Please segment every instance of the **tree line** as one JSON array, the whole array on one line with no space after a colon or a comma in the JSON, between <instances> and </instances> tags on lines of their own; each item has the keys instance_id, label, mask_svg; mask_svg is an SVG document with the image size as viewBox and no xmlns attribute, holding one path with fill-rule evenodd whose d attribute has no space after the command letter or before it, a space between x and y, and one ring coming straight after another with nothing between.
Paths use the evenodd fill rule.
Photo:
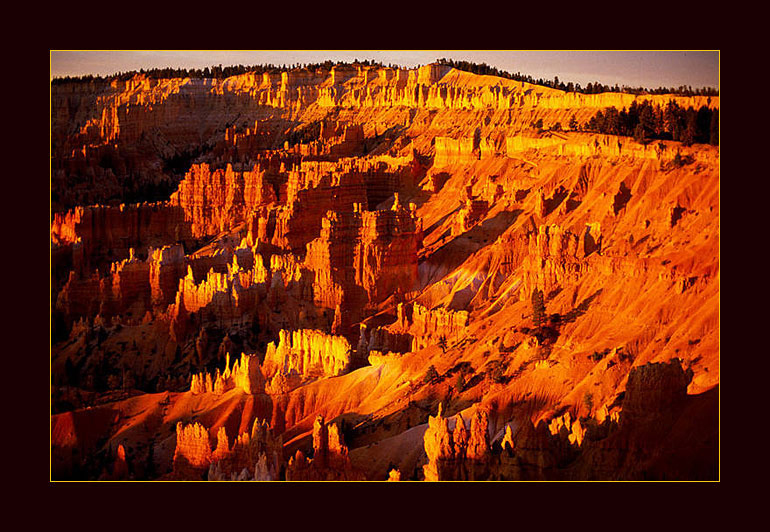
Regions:
<instances>
[{"instance_id":1,"label":"tree line","mask_svg":"<svg viewBox=\"0 0 770 532\"><path fill-rule=\"evenodd\" d=\"M117 79L124 82L139 73L153 79L165 79L182 77L222 79L251 72L258 74L266 72L274 74L299 69L313 70L322 69L329 70L335 66L370 66L385 67L383 63L372 60L360 60L356 59L352 62L327 60L319 63L298 63L287 65L261 64L245 66L240 64L223 67L221 64L201 69L189 68L163 68L143 69L117 73L110 76L96 76L92 75L57 77L53 78L52 84L79 82L110 81ZM511 73L483 63L477 63L441 58L436 63L480 75L489 75L552 88L568 92L574 92L586 94L596 94L604 92L619 92L633 94L672 94L680 96L719 96L719 90L709 87L694 89L690 86L649 89L641 87L615 86L604 85L598 82L588 84L584 87L577 83L560 81L558 76L551 80L524 75L519 72ZM388 68L399 68L398 64L388 64Z\"/></svg>"},{"instance_id":2,"label":"tree line","mask_svg":"<svg viewBox=\"0 0 770 532\"><path fill-rule=\"evenodd\" d=\"M524 75L519 72L511 73L483 63L476 63L465 61L457 61L450 59L442 58L435 61L439 64L480 75L489 75L552 88L568 92L576 92L586 94L596 94L604 92L619 92L639 95L644 94L672 94L680 96L718 96L719 92L716 88L707 87L694 89L690 86L670 87L659 87L655 89L614 85L615 86L605 85L599 82L589 83L584 87L577 83L560 81L557 75L553 80L540 78L536 79L529 75Z\"/></svg>"},{"instance_id":3,"label":"tree line","mask_svg":"<svg viewBox=\"0 0 770 532\"><path fill-rule=\"evenodd\" d=\"M692 107L684 108L672 100L664 107L653 105L648 100L640 103L633 102L629 108L619 111L614 107L609 107L599 111L585 124L577 129L611 135L630 136L641 142L648 140L670 140L682 142L685 146L695 143L706 143L719 146L719 110L703 106L696 110Z\"/></svg>"},{"instance_id":4,"label":"tree line","mask_svg":"<svg viewBox=\"0 0 770 532\"><path fill-rule=\"evenodd\" d=\"M173 67L134 70L125 72L120 72L107 76L90 75L57 77L53 78L51 84L69 83L76 82L111 81L115 80L126 81L138 74L143 75L151 79L189 78L202 79L206 78L223 79L248 73L262 74L266 72L274 74L301 69L314 71L319 68L329 70L335 66L347 65L355 67L360 66L385 66L381 63L370 60L360 61L356 58L352 63L343 61L333 61L329 60L319 63L301 63L277 65L273 64L241 65L222 66L221 64L201 69L191 68L171 68ZM397 65L387 65L392 68L397 68Z\"/></svg>"}]
</instances>

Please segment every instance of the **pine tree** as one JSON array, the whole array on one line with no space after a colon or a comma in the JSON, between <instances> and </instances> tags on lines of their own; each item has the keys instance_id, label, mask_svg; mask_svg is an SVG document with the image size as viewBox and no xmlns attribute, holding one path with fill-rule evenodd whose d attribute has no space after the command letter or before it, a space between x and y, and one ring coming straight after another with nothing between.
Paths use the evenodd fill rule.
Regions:
<instances>
[{"instance_id":1,"label":"pine tree","mask_svg":"<svg viewBox=\"0 0 770 532\"><path fill-rule=\"evenodd\" d=\"M456 392L460 393L462 392L464 388L466 383L465 378L462 372L460 372L455 379L454 388Z\"/></svg>"},{"instance_id":2,"label":"pine tree","mask_svg":"<svg viewBox=\"0 0 770 532\"><path fill-rule=\"evenodd\" d=\"M445 352L447 348L447 342L445 337L443 336L441 336L438 341L438 346L441 348L442 352Z\"/></svg>"},{"instance_id":3,"label":"pine tree","mask_svg":"<svg viewBox=\"0 0 770 532\"><path fill-rule=\"evenodd\" d=\"M531 299L532 309L533 314L532 315L533 324L537 327L541 327L545 318L545 308L543 296L543 292L539 289L535 289L532 293Z\"/></svg>"},{"instance_id":4,"label":"pine tree","mask_svg":"<svg viewBox=\"0 0 770 532\"><path fill-rule=\"evenodd\" d=\"M644 127L640 122L636 127L634 131L634 138L637 142L642 143L644 142L645 138L645 129Z\"/></svg>"},{"instance_id":5,"label":"pine tree","mask_svg":"<svg viewBox=\"0 0 770 532\"><path fill-rule=\"evenodd\" d=\"M424 384L429 384L438 379L439 377L438 373L434 365L430 365L423 379Z\"/></svg>"},{"instance_id":6,"label":"pine tree","mask_svg":"<svg viewBox=\"0 0 770 532\"><path fill-rule=\"evenodd\" d=\"M68 357L65 362L65 374L67 381L68 385L72 386L76 386L78 383L78 373L70 357Z\"/></svg>"},{"instance_id":7,"label":"pine tree","mask_svg":"<svg viewBox=\"0 0 770 532\"><path fill-rule=\"evenodd\" d=\"M685 146L689 146L696 142L697 136L697 114L692 107L687 109L686 116L686 121L681 140Z\"/></svg>"}]
</instances>

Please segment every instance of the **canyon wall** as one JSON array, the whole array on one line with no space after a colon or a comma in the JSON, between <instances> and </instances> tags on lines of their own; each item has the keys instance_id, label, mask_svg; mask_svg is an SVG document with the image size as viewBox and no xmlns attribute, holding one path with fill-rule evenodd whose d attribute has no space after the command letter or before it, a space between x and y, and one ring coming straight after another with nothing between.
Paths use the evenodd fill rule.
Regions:
<instances>
[{"instance_id":1,"label":"canyon wall","mask_svg":"<svg viewBox=\"0 0 770 532\"><path fill-rule=\"evenodd\" d=\"M277 201L275 190L265 177L265 170L255 165L251 171L234 171L231 163L224 169L212 170L206 163L199 165L193 165L180 184L178 190L172 194L169 202L172 206L181 208L185 214L185 221L189 223L192 235L197 238L216 234L244 221L252 211L262 205L268 205Z\"/></svg>"},{"instance_id":2,"label":"canyon wall","mask_svg":"<svg viewBox=\"0 0 770 532\"><path fill-rule=\"evenodd\" d=\"M190 243L193 237L190 225L185 220L183 210L161 203L151 204L125 205L118 207L101 206L79 207L65 213L55 213L51 225L51 242L54 247L71 246L73 256L78 255L73 261L79 265L80 271L86 271L90 267L98 267L110 262L128 258L131 247L141 252L150 247L158 248L177 243Z\"/></svg>"},{"instance_id":3,"label":"canyon wall","mask_svg":"<svg viewBox=\"0 0 770 532\"><path fill-rule=\"evenodd\" d=\"M421 244L421 231L414 212L406 210L396 202L390 210L376 211L359 211L357 206L352 213L345 214L329 211L321 222L321 236L307 244L306 265L315 272L314 291L316 303L331 309L341 305L343 310L359 309L366 304L378 303L395 293L403 293L410 290L417 278L417 252ZM350 319L355 321L357 314L353 314Z\"/></svg>"},{"instance_id":4,"label":"canyon wall","mask_svg":"<svg viewBox=\"0 0 770 532\"><path fill-rule=\"evenodd\" d=\"M575 94L434 65L412 70L337 66L333 68L236 76L225 80L151 80L142 76L109 85L63 86L52 100L54 191L73 185L51 217L53 364L56 456L67 455L69 474L191 479L281 479L540 480L671 478L713 478L714 412L718 412L719 354L719 147L564 131L541 131L530 124L584 121L606 105L625 106L643 99L718 109L719 98ZM80 447L86 468L77 470L67 442L87 437L98 443ZM109 410L112 421L85 433L94 415L88 405ZM272 408L271 436L262 424L248 432L245 422ZM142 428L156 423L167 436L176 425L176 445ZM156 194L163 200L120 205L122 195L141 197ZM150 186L154 179L171 186L167 192Z\"/></svg>"},{"instance_id":5,"label":"canyon wall","mask_svg":"<svg viewBox=\"0 0 770 532\"><path fill-rule=\"evenodd\" d=\"M430 309L418 303L408 304L399 303L396 309L396 322L389 328L394 332L404 331L412 337L411 351L416 351L431 345L437 345L443 338L444 342L453 340L462 335L467 329L469 321L469 315L467 311L455 311L443 308Z\"/></svg>"}]
</instances>

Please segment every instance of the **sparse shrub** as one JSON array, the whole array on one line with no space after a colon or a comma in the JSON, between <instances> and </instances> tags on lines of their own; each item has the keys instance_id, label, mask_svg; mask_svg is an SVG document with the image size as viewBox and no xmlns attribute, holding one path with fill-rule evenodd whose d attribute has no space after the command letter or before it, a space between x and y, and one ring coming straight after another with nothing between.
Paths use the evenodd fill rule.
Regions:
<instances>
[{"instance_id":1,"label":"sparse shrub","mask_svg":"<svg viewBox=\"0 0 770 532\"><path fill-rule=\"evenodd\" d=\"M596 351L590 355L587 357L595 362L598 362L602 360L610 351L610 349L608 348L600 352Z\"/></svg>"},{"instance_id":2,"label":"sparse shrub","mask_svg":"<svg viewBox=\"0 0 770 532\"><path fill-rule=\"evenodd\" d=\"M621 361L628 361L633 360L633 355L624 351L620 348L617 353L618 359Z\"/></svg>"},{"instance_id":3,"label":"sparse shrub","mask_svg":"<svg viewBox=\"0 0 770 532\"><path fill-rule=\"evenodd\" d=\"M423 381L424 384L429 384L434 382L438 380L439 376L437 371L434 365L430 365L424 376Z\"/></svg>"},{"instance_id":4,"label":"sparse shrub","mask_svg":"<svg viewBox=\"0 0 770 532\"><path fill-rule=\"evenodd\" d=\"M537 327L542 326L545 316L545 307L543 297L543 293L540 289L535 289L532 294L531 298L532 312L533 312L532 317L533 324Z\"/></svg>"},{"instance_id":5,"label":"sparse shrub","mask_svg":"<svg viewBox=\"0 0 770 532\"><path fill-rule=\"evenodd\" d=\"M447 348L447 342L446 337L442 335L439 339L437 345L441 348L442 352L446 352Z\"/></svg>"},{"instance_id":6,"label":"sparse shrub","mask_svg":"<svg viewBox=\"0 0 770 532\"><path fill-rule=\"evenodd\" d=\"M493 360L487 363L488 368L486 373L491 381L498 383L504 383L508 381L504 375L505 368L501 360Z\"/></svg>"},{"instance_id":7,"label":"sparse shrub","mask_svg":"<svg viewBox=\"0 0 770 532\"><path fill-rule=\"evenodd\" d=\"M457 393L461 393L463 390L465 386L466 382L463 373L459 373L456 378L454 384L454 388Z\"/></svg>"},{"instance_id":8,"label":"sparse shrub","mask_svg":"<svg viewBox=\"0 0 770 532\"><path fill-rule=\"evenodd\" d=\"M643 143L645 142L645 130L644 126L640 123L635 127L634 132L634 139L636 142Z\"/></svg>"},{"instance_id":9,"label":"sparse shrub","mask_svg":"<svg viewBox=\"0 0 770 532\"><path fill-rule=\"evenodd\" d=\"M107 382L107 386L109 390L116 390L120 388L121 386L121 379L118 375L114 374L108 377Z\"/></svg>"}]
</instances>

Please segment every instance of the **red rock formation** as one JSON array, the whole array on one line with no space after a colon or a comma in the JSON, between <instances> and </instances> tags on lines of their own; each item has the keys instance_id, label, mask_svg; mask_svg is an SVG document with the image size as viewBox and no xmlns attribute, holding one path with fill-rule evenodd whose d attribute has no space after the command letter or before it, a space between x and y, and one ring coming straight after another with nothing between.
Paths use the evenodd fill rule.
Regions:
<instances>
[{"instance_id":1,"label":"red rock formation","mask_svg":"<svg viewBox=\"0 0 770 532\"><path fill-rule=\"evenodd\" d=\"M255 419L250 432L244 432L238 436L230 448L225 426L219 427L217 448L212 455L211 463L208 473L208 480L256 480L260 481L279 480L279 475L283 464L282 455L282 445L280 436L276 437L270 428L264 420Z\"/></svg>"},{"instance_id":2,"label":"red rock formation","mask_svg":"<svg viewBox=\"0 0 770 532\"><path fill-rule=\"evenodd\" d=\"M510 425L506 425L504 437L500 446L505 450L512 452L515 450L515 445L512 430Z\"/></svg>"},{"instance_id":3,"label":"red rock formation","mask_svg":"<svg viewBox=\"0 0 770 532\"><path fill-rule=\"evenodd\" d=\"M714 394L719 381L719 148L665 141L640 144L632 139L575 132L533 131L529 124L584 123L605 105L625 106L642 100L719 108L718 98L677 98L670 95L578 94L431 65L414 71L361 67L244 75L222 80L153 80L142 76L112 84L65 85L52 96L52 193L62 205L152 195L147 190L187 173L170 201L153 204L79 207L52 216L53 385L84 386L88 391L52 391L56 409L106 401L119 420L92 426L88 408L56 419L58 439L95 442L78 448L85 467L73 474L74 458L56 444L71 476L97 474L118 444L131 445L131 474L141 479L143 449L158 453L152 463L167 472L172 465L168 448L140 426L193 415L216 432L233 415L269 414L276 434L287 433L292 451L303 444L313 415L343 416L356 444L348 453L337 429L319 422L312 462L298 454L291 467L294 478L324 479L357 460L373 479L385 479L394 463L409 479L419 475L423 446L429 459L423 474L430 479L542 479L702 477L712 472ZM232 442L222 430L206 465L208 440L178 428L177 474L193 478L274 478L281 473L268 454L250 452L242 435ZM101 391L113 368L127 367L135 376L124 381L147 392L174 387L190 368L231 352L262 352L266 347L263 382L255 356L192 378L190 394L169 394L171 406L158 404L153 393ZM471 408L472 418L430 419L423 442L421 406L439 400L454 412ZM547 322L532 329L532 293L543 291ZM653 365L681 357L681 367ZM432 366L438 377L425 383L426 369Z\"/></svg>"},{"instance_id":4,"label":"red rock formation","mask_svg":"<svg viewBox=\"0 0 770 532\"><path fill-rule=\"evenodd\" d=\"M174 454L173 473L175 479L200 480L206 474L209 480L277 480L282 466L281 450L282 446L280 436L274 436L268 424L263 420L255 419L250 432L244 432L237 437L231 447L224 426L220 427L217 434L217 444L215 450L211 451L209 431L199 423L183 426L181 422L177 426L177 443Z\"/></svg>"},{"instance_id":5,"label":"red rock formation","mask_svg":"<svg viewBox=\"0 0 770 532\"><path fill-rule=\"evenodd\" d=\"M587 418L581 450L567 472L567 478L651 480L671 478L717 479L718 433L718 414L715 407L718 401L718 388L701 394L688 395L686 391L692 375L690 370L684 370L679 359L675 358L665 363L650 363L633 368L629 374L619 422L616 417L608 417L601 424Z\"/></svg>"},{"instance_id":6,"label":"red rock formation","mask_svg":"<svg viewBox=\"0 0 770 532\"><path fill-rule=\"evenodd\" d=\"M80 317L93 317L99 314L105 319L120 315L132 314L135 321L145 316L145 312L155 307L164 311L168 305L174 302L179 279L183 277L185 259L182 245L164 247L157 250L149 249L147 261L139 259L134 255L133 248L129 250L129 259L112 263L109 272L102 278L98 271L88 276L79 278L76 271L71 271L69 278L58 294L56 308L68 322Z\"/></svg>"},{"instance_id":7,"label":"red rock formation","mask_svg":"<svg viewBox=\"0 0 770 532\"><path fill-rule=\"evenodd\" d=\"M287 187L287 203L277 211L275 231L272 241L274 245L296 252L303 250L306 244L318 235L321 229L321 218L328 210L340 213L352 212L355 204L362 204L367 201L365 184L360 174L345 172L341 173L331 172L318 165L309 165L303 164L301 169L290 172Z\"/></svg>"},{"instance_id":8,"label":"red rock formation","mask_svg":"<svg viewBox=\"0 0 770 532\"><path fill-rule=\"evenodd\" d=\"M359 341L357 345L357 352L360 358L366 354L375 351L383 353L387 352L396 353L406 353L412 350L413 337L409 334L393 332L385 327L374 327L370 329L367 325L362 323L359 330Z\"/></svg>"},{"instance_id":9,"label":"red rock formation","mask_svg":"<svg viewBox=\"0 0 770 532\"><path fill-rule=\"evenodd\" d=\"M464 203L456 216L456 221L452 228L452 236L457 236L463 234L485 217L489 209L489 205L487 201L482 199L473 199L470 189L473 187L468 187L466 190L466 197Z\"/></svg>"},{"instance_id":10,"label":"red rock formation","mask_svg":"<svg viewBox=\"0 0 770 532\"><path fill-rule=\"evenodd\" d=\"M195 394L212 393L220 395L233 388L237 388L248 394L262 394L265 390L265 380L259 365L259 360L257 356L243 353L240 359L235 361L232 368L229 367L230 356L227 352L224 372L220 374L218 369L214 376L206 372L191 375L190 393Z\"/></svg>"},{"instance_id":11,"label":"red rock formation","mask_svg":"<svg viewBox=\"0 0 770 532\"><path fill-rule=\"evenodd\" d=\"M436 345L442 336L446 341L460 336L466 332L469 320L469 315L467 311L454 311L443 308L429 309L417 303L409 304L398 303L397 308L397 318L393 326L394 330L407 332L413 337L411 350L416 351L431 345Z\"/></svg>"},{"instance_id":12,"label":"red rock formation","mask_svg":"<svg viewBox=\"0 0 770 532\"><path fill-rule=\"evenodd\" d=\"M337 87L321 88L317 103L325 107L342 106L351 107L387 107L402 106L439 109L481 109L504 110L515 109L520 111L533 108L548 109L600 109L610 106L621 108L630 106L633 101L650 100L653 104L664 105L670 100L676 100L680 106L698 108L702 105L718 106L718 99L702 97L673 97L669 95L648 95L636 96L631 94L607 93L589 95L575 92L570 93L517 81L494 78L494 84L485 83L485 76L477 76L436 64L422 66L418 71L397 69L394 75L387 83L376 86L369 81L366 91L354 90L342 91ZM360 87L360 83L349 83L350 87ZM380 79L389 77L386 70Z\"/></svg>"},{"instance_id":13,"label":"red rock formation","mask_svg":"<svg viewBox=\"0 0 770 532\"><path fill-rule=\"evenodd\" d=\"M128 479L129 474L129 470L128 465L126 459L126 454L124 446L120 444L117 449L116 457L113 469L111 480L124 480Z\"/></svg>"},{"instance_id":14,"label":"red rock formation","mask_svg":"<svg viewBox=\"0 0 770 532\"><path fill-rule=\"evenodd\" d=\"M436 152L434 162L435 168L441 168L449 166L453 164L466 164L479 159L479 139L474 137L457 139L446 137L435 137L435 146Z\"/></svg>"},{"instance_id":15,"label":"red rock formation","mask_svg":"<svg viewBox=\"0 0 770 532\"><path fill-rule=\"evenodd\" d=\"M426 454L428 458L428 464L424 466L423 470L424 476L426 481L434 481L443 480L442 475L442 467L441 462L452 460L455 452L452 434L448 427L448 422L447 418L442 417L442 407L440 404L437 416L429 416L429 425L427 430L424 435L424 445Z\"/></svg>"},{"instance_id":16,"label":"red rock formation","mask_svg":"<svg viewBox=\"0 0 770 532\"><path fill-rule=\"evenodd\" d=\"M80 280L72 270L69 278L57 297L56 308L68 322L81 317L94 317L99 314L106 319L132 311L136 320L140 320L151 306L150 263L136 258L131 249L129 259L120 262L112 263L109 274L101 278L98 271L86 278Z\"/></svg>"},{"instance_id":17,"label":"red rock formation","mask_svg":"<svg viewBox=\"0 0 770 532\"><path fill-rule=\"evenodd\" d=\"M181 209L161 203L111 207L103 206L79 207L65 213L55 213L51 226L51 240L53 246L73 244L82 246L82 250L78 250L82 258L82 268L98 267L115 260L121 260L127 258L132 247L141 252L151 246L160 247L169 244L191 240L192 233Z\"/></svg>"},{"instance_id":18,"label":"red rock formation","mask_svg":"<svg viewBox=\"0 0 770 532\"><path fill-rule=\"evenodd\" d=\"M290 146L287 140L285 147L290 153L306 156L328 156L333 158L342 157L349 157L360 154L363 150L364 144L364 128L360 125L353 125L349 126L332 122L322 121L319 138L308 143L297 144Z\"/></svg>"},{"instance_id":19,"label":"red rock formation","mask_svg":"<svg viewBox=\"0 0 770 532\"><path fill-rule=\"evenodd\" d=\"M579 278L584 267L584 263L580 259L586 252L581 248L578 236L555 225L549 226L541 225L536 233L530 233L528 240L528 252L521 264L523 278L521 292L521 297L529 299L533 290L538 289L547 294L556 288Z\"/></svg>"},{"instance_id":20,"label":"red rock formation","mask_svg":"<svg viewBox=\"0 0 770 532\"><path fill-rule=\"evenodd\" d=\"M260 367L258 357L254 355L247 355L243 354L238 367L233 369L233 376L236 387L241 389L248 394L259 394L264 393L265 383Z\"/></svg>"},{"instance_id":21,"label":"red rock formation","mask_svg":"<svg viewBox=\"0 0 770 532\"><path fill-rule=\"evenodd\" d=\"M572 420L569 412L567 412L561 416L553 418L548 426L550 433L554 435L558 435L566 439L572 444L581 445L585 434L585 427L581 424L580 419L576 419Z\"/></svg>"},{"instance_id":22,"label":"red rock formation","mask_svg":"<svg viewBox=\"0 0 770 532\"><path fill-rule=\"evenodd\" d=\"M198 237L213 235L226 230L246 220L248 215L255 209L263 205L268 205L277 202L275 190L265 177L265 171L256 166L250 171L234 171L231 163L224 169L212 170L209 165L205 164L193 165L180 184L178 189L171 197L169 203L173 206L181 208L185 214L185 220L190 224L192 235Z\"/></svg>"},{"instance_id":23,"label":"red rock formation","mask_svg":"<svg viewBox=\"0 0 770 532\"><path fill-rule=\"evenodd\" d=\"M489 474L491 451L487 412L477 409L471 421L470 432L465 426L465 422L460 414L457 415L454 429L449 429L449 419L442 417L442 405L440 407L436 417L429 416L428 428L423 437L424 447L429 462L422 469L426 481L451 480L471 480L483 478Z\"/></svg>"},{"instance_id":24,"label":"red rock formation","mask_svg":"<svg viewBox=\"0 0 770 532\"><path fill-rule=\"evenodd\" d=\"M286 472L286 479L290 481L330 481L337 480L348 481L363 480L362 474L350 465L347 447L342 439L336 424L326 425L323 416L318 416L314 422L312 435L313 447L313 457L309 461L300 450L289 460Z\"/></svg>"},{"instance_id":25,"label":"red rock formation","mask_svg":"<svg viewBox=\"0 0 770 532\"><path fill-rule=\"evenodd\" d=\"M470 432L466 454L466 458L473 460L484 460L489 452L488 417L487 413L483 411L477 410L471 421Z\"/></svg>"},{"instance_id":26,"label":"red rock formation","mask_svg":"<svg viewBox=\"0 0 770 532\"><path fill-rule=\"evenodd\" d=\"M179 479L200 480L210 466L212 455L208 430L197 422L186 426L179 422L176 429L176 444L173 461L174 476Z\"/></svg>"},{"instance_id":27,"label":"red rock formation","mask_svg":"<svg viewBox=\"0 0 770 532\"><path fill-rule=\"evenodd\" d=\"M287 331L281 330L277 346L274 342L268 345L263 368L266 378L270 379L280 374L287 376L293 373L306 378L316 376L337 376L347 372L351 362L352 350L349 342L343 337L328 335L320 331L312 330Z\"/></svg>"},{"instance_id":28,"label":"red rock formation","mask_svg":"<svg viewBox=\"0 0 770 532\"><path fill-rule=\"evenodd\" d=\"M692 371L682 368L681 359L675 358L667 363L651 363L633 369L629 374L620 419L621 426L627 423L642 422L658 413L674 410L685 401L687 394L687 388L692 378Z\"/></svg>"},{"instance_id":29,"label":"red rock formation","mask_svg":"<svg viewBox=\"0 0 770 532\"><path fill-rule=\"evenodd\" d=\"M321 236L307 245L306 266L315 271L314 294L316 304L331 308L341 305L343 311L354 309L351 321L355 321L357 316L355 312L365 305L378 303L392 295L409 291L417 280L417 252L421 244L421 233L413 212L405 210L396 204L393 209L385 211L368 211L343 214L330 211L322 221Z\"/></svg>"},{"instance_id":30,"label":"red rock formation","mask_svg":"<svg viewBox=\"0 0 770 532\"><path fill-rule=\"evenodd\" d=\"M222 324L229 323L238 323L251 320L253 311L265 292L264 284L259 285L254 282L254 271L242 271L236 260L233 265L228 266L227 273L218 273L212 270L207 273L205 278L197 283L191 267L188 267L187 275L179 281L179 286L177 296L177 302L171 310L172 317L176 316L183 307L187 313L198 313L202 315L204 321Z\"/></svg>"},{"instance_id":31,"label":"red rock formation","mask_svg":"<svg viewBox=\"0 0 770 532\"><path fill-rule=\"evenodd\" d=\"M152 305L164 308L174 303L179 281L185 274L185 258L183 246L174 245L155 250L151 250L147 253L150 264L150 282Z\"/></svg>"},{"instance_id":32,"label":"red rock formation","mask_svg":"<svg viewBox=\"0 0 770 532\"><path fill-rule=\"evenodd\" d=\"M313 286L314 303L334 309L346 302L346 307L353 302L355 294L353 287L355 245L359 235L360 217L359 213L341 213L328 211L321 221L321 230L318 238L308 243L305 264L307 268L315 272ZM347 294L347 302L343 301ZM357 305L362 306L361 300Z\"/></svg>"},{"instance_id":33,"label":"red rock formation","mask_svg":"<svg viewBox=\"0 0 770 532\"><path fill-rule=\"evenodd\" d=\"M410 291L417 278L417 253L422 241L421 228L416 219L416 213L400 206L396 197L396 203L390 211L382 211L364 212L362 217L361 240L356 255L356 281L366 290L370 302L376 303L395 293Z\"/></svg>"},{"instance_id":34,"label":"red rock formation","mask_svg":"<svg viewBox=\"0 0 770 532\"><path fill-rule=\"evenodd\" d=\"M236 126L232 126L225 129L224 139L218 142L213 151L214 156L222 160L239 161L250 160L256 158L265 150L272 149L280 137L276 126L281 124L271 120L255 120L253 127L240 128Z\"/></svg>"}]
</instances>

